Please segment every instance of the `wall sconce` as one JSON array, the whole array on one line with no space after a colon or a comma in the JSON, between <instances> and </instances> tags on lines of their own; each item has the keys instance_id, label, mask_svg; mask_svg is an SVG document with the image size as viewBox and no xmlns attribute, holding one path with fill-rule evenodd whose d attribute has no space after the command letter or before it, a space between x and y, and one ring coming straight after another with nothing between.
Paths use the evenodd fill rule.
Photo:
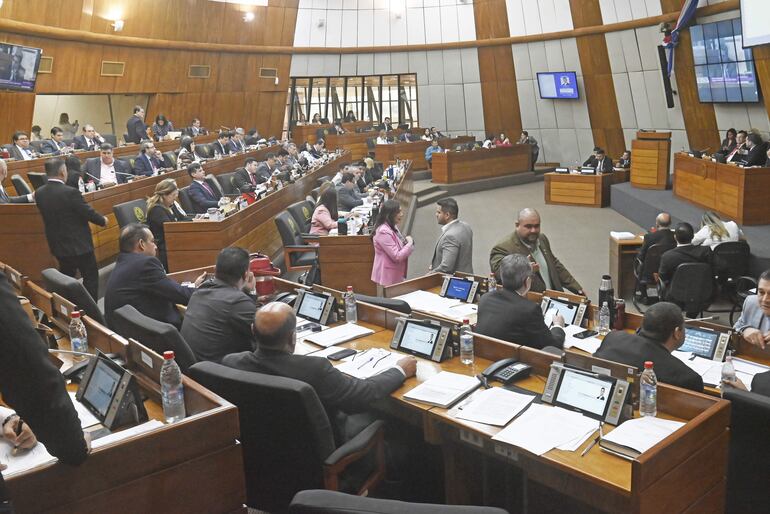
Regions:
<instances>
[{"instance_id":1,"label":"wall sconce","mask_svg":"<svg viewBox=\"0 0 770 514\"><path fill-rule=\"evenodd\" d=\"M111 24L110 25L113 29L115 32L119 32L123 30L124 26L124 20L120 19L116 20Z\"/></svg>"},{"instance_id":2,"label":"wall sconce","mask_svg":"<svg viewBox=\"0 0 770 514\"><path fill-rule=\"evenodd\" d=\"M252 22L255 18L255 14L252 12L245 12L243 16L243 20L246 22Z\"/></svg>"}]
</instances>

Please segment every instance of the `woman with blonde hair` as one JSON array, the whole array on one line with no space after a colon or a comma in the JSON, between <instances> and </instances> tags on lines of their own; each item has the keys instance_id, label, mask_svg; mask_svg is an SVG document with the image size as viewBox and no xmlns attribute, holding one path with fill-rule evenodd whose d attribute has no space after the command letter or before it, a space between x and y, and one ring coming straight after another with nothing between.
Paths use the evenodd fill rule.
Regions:
<instances>
[{"instance_id":1,"label":"woman with blonde hair","mask_svg":"<svg viewBox=\"0 0 770 514\"><path fill-rule=\"evenodd\" d=\"M165 179L157 183L154 194L147 200L147 223L154 237L157 248L157 256L167 271L168 269L164 225L165 222L184 221L187 219L186 214L183 210L176 202L179 192L178 187L174 179Z\"/></svg>"},{"instance_id":2,"label":"woman with blonde hair","mask_svg":"<svg viewBox=\"0 0 770 514\"><path fill-rule=\"evenodd\" d=\"M734 221L730 221L724 222L716 212L710 211L706 211L702 217L700 230L695 234L691 244L698 246L708 246L713 250L715 247L724 242L734 242L744 238L741 230Z\"/></svg>"}]
</instances>

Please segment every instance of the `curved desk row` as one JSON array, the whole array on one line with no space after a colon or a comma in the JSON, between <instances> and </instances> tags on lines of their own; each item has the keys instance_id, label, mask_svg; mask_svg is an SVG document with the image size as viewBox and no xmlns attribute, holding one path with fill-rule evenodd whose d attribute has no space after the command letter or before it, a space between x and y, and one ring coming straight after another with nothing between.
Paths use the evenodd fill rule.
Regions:
<instances>
[{"instance_id":1,"label":"curved desk row","mask_svg":"<svg viewBox=\"0 0 770 514\"><path fill-rule=\"evenodd\" d=\"M450 184L504 176L531 171L532 167L531 158L531 150L529 145L514 145L509 147L501 147L458 152L453 151L433 154L432 159L432 182L439 184Z\"/></svg>"}]
</instances>

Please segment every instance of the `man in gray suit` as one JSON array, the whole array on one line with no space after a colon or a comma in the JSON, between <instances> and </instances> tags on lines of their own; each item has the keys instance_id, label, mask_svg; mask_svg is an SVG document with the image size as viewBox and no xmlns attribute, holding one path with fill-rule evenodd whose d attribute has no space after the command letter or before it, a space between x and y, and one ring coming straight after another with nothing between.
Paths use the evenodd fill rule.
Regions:
<instances>
[{"instance_id":1,"label":"man in gray suit","mask_svg":"<svg viewBox=\"0 0 770 514\"><path fill-rule=\"evenodd\" d=\"M770 345L770 268L759 276L756 295L748 296L744 302L743 309L740 317L734 326L734 330L740 333L746 341L763 349Z\"/></svg>"},{"instance_id":2,"label":"man in gray suit","mask_svg":"<svg viewBox=\"0 0 770 514\"><path fill-rule=\"evenodd\" d=\"M353 173L347 172L343 172L340 186L337 186L338 202L338 209L341 211L350 212L355 207L363 205L364 203L363 197L356 191L355 177Z\"/></svg>"},{"instance_id":3,"label":"man in gray suit","mask_svg":"<svg viewBox=\"0 0 770 514\"><path fill-rule=\"evenodd\" d=\"M451 274L457 271L473 274L472 262L473 240L473 231L468 224L458 219L459 209L456 201L452 197L437 201L436 220L442 228L442 233L436 244L429 269L434 272L447 273Z\"/></svg>"}]
</instances>

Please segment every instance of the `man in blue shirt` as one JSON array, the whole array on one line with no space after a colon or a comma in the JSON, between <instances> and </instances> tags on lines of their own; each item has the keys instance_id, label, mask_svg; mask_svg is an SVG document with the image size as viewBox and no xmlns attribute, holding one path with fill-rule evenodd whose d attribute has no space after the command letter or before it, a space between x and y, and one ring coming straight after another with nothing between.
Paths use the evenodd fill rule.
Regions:
<instances>
[{"instance_id":1,"label":"man in blue shirt","mask_svg":"<svg viewBox=\"0 0 770 514\"><path fill-rule=\"evenodd\" d=\"M432 167L432 154L438 152L443 152L443 149L438 145L438 140L434 138L431 143L431 146L427 147L425 153L425 159L430 167Z\"/></svg>"}]
</instances>

